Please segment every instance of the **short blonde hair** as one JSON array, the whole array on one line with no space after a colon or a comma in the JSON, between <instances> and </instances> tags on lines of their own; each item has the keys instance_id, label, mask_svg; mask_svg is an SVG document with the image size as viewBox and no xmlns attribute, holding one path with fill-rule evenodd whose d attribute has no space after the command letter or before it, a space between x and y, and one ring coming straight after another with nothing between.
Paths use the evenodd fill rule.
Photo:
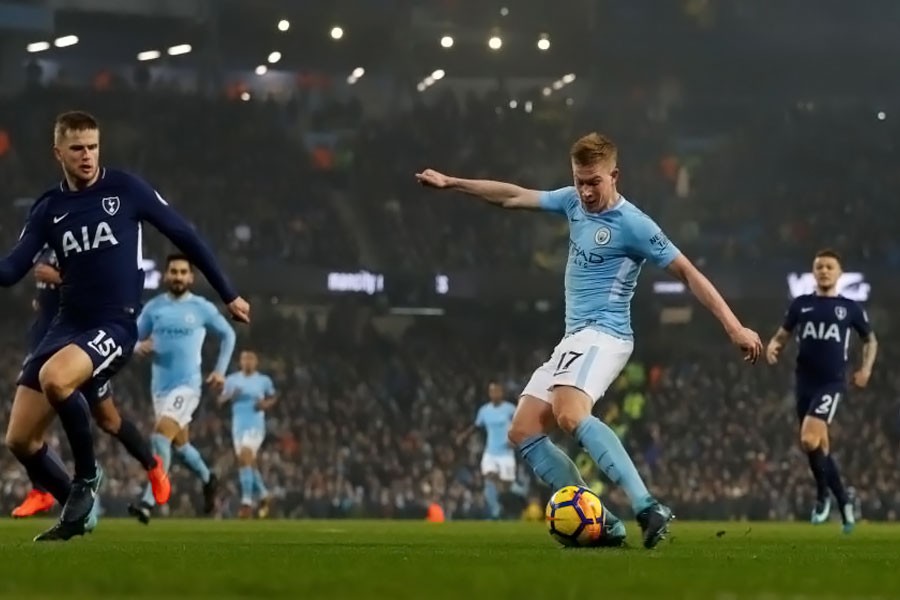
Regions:
<instances>
[{"instance_id":1,"label":"short blonde hair","mask_svg":"<svg viewBox=\"0 0 900 600\"><path fill-rule=\"evenodd\" d=\"M607 137L596 132L593 132L578 139L573 145L570 151L571 160L578 166L588 166L603 162L611 162L614 166L617 161L617 156L618 152L617 147L613 141Z\"/></svg>"},{"instance_id":2,"label":"short blonde hair","mask_svg":"<svg viewBox=\"0 0 900 600\"><path fill-rule=\"evenodd\" d=\"M82 111L68 111L57 116L54 125L54 143L56 143L70 131L99 130L99 124L96 118L89 113Z\"/></svg>"}]
</instances>

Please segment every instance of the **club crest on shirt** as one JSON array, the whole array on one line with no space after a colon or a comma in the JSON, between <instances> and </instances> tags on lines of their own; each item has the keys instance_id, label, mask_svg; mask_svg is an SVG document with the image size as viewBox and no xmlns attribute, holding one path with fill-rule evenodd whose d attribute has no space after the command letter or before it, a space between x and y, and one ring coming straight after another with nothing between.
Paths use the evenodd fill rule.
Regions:
<instances>
[{"instance_id":1,"label":"club crest on shirt","mask_svg":"<svg viewBox=\"0 0 900 600\"><path fill-rule=\"evenodd\" d=\"M608 227L600 227L596 232L594 238L595 243L600 246L607 245L610 241L611 237L611 233Z\"/></svg>"},{"instance_id":2,"label":"club crest on shirt","mask_svg":"<svg viewBox=\"0 0 900 600\"><path fill-rule=\"evenodd\" d=\"M185 322L190 325L192 325L196 322L196 318L194 314L192 313L187 313L184 318L185 318Z\"/></svg>"},{"instance_id":3,"label":"club crest on shirt","mask_svg":"<svg viewBox=\"0 0 900 600\"><path fill-rule=\"evenodd\" d=\"M103 197L101 203L104 211L111 216L114 216L118 212L120 205L120 200L118 196Z\"/></svg>"},{"instance_id":4,"label":"club crest on shirt","mask_svg":"<svg viewBox=\"0 0 900 600\"><path fill-rule=\"evenodd\" d=\"M847 315L847 310L845 307L841 306L836 306L835 309L835 314L839 320L843 320Z\"/></svg>"}]
</instances>

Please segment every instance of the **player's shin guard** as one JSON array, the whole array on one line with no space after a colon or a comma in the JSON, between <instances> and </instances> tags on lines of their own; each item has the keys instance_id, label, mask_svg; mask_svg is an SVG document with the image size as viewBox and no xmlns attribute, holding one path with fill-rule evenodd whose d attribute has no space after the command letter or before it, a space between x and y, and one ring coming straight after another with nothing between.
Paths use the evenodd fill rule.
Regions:
<instances>
[{"instance_id":1,"label":"player's shin guard","mask_svg":"<svg viewBox=\"0 0 900 600\"><path fill-rule=\"evenodd\" d=\"M26 470L30 479L37 489L38 485L51 494L63 506L69 495L71 488L70 478L59 456L45 443L35 454L27 455L14 452L16 457Z\"/></svg>"},{"instance_id":2,"label":"player's shin guard","mask_svg":"<svg viewBox=\"0 0 900 600\"><path fill-rule=\"evenodd\" d=\"M634 513L638 514L653 504L654 502L630 457L614 431L595 417L589 415L579 423L573 432L574 436L585 449L610 480L624 489L631 502Z\"/></svg>"},{"instance_id":3,"label":"player's shin guard","mask_svg":"<svg viewBox=\"0 0 900 600\"><path fill-rule=\"evenodd\" d=\"M77 390L64 400L52 402L59 417L71 446L74 462L76 479L93 480L97 474L91 427L91 418L87 403L81 392Z\"/></svg>"},{"instance_id":4,"label":"player's shin guard","mask_svg":"<svg viewBox=\"0 0 900 600\"><path fill-rule=\"evenodd\" d=\"M241 492L241 504L249 506L252 505L255 479L254 471L253 467L241 467L239 470L239 481Z\"/></svg>"},{"instance_id":5,"label":"player's shin guard","mask_svg":"<svg viewBox=\"0 0 900 600\"><path fill-rule=\"evenodd\" d=\"M491 518L495 519L499 518L501 512L501 508L499 500L499 496L496 484L491 479L486 479L484 483L484 494L487 507Z\"/></svg>"},{"instance_id":6,"label":"player's shin guard","mask_svg":"<svg viewBox=\"0 0 900 600\"><path fill-rule=\"evenodd\" d=\"M825 471L824 454L821 449L816 449L815 451L807 453L810 470L814 476L816 487L816 492L817 502L821 503L825 502L828 496L828 484Z\"/></svg>"},{"instance_id":7,"label":"player's shin guard","mask_svg":"<svg viewBox=\"0 0 900 600\"><path fill-rule=\"evenodd\" d=\"M151 470L156 464L150 445L137 428L130 420L122 419L120 429L115 435L129 454L133 457L142 465L145 470Z\"/></svg>"},{"instance_id":8,"label":"player's shin guard","mask_svg":"<svg viewBox=\"0 0 900 600\"><path fill-rule=\"evenodd\" d=\"M210 479L210 470L198 450L189 442L174 450L178 457L191 471L197 475L204 484L208 483Z\"/></svg>"},{"instance_id":9,"label":"player's shin guard","mask_svg":"<svg viewBox=\"0 0 900 600\"><path fill-rule=\"evenodd\" d=\"M521 454L537 476L554 490L570 485L587 486L573 461L555 444L544 433L527 439L518 447Z\"/></svg>"},{"instance_id":10,"label":"player's shin guard","mask_svg":"<svg viewBox=\"0 0 900 600\"><path fill-rule=\"evenodd\" d=\"M836 463L831 455L826 455L824 462L824 469L828 487L830 488L836 499L841 509L850 502L846 491L843 485Z\"/></svg>"},{"instance_id":11,"label":"player's shin guard","mask_svg":"<svg viewBox=\"0 0 900 600\"><path fill-rule=\"evenodd\" d=\"M814 477L817 491L817 500L823 502L827 499L828 493L828 482L826 474L826 470L827 458L821 448L817 448L807 453L809 462L810 469Z\"/></svg>"}]
</instances>

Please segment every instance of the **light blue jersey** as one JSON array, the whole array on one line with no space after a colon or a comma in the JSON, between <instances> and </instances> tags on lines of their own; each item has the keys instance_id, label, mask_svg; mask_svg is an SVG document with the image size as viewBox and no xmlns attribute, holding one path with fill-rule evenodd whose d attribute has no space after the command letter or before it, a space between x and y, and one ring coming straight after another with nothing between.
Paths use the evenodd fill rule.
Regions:
<instances>
[{"instance_id":1,"label":"light blue jersey","mask_svg":"<svg viewBox=\"0 0 900 600\"><path fill-rule=\"evenodd\" d=\"M236 433L251 430L265 430L265 412L256 408L259 401L276 396L275 388L270 377L257 371L247 376L241 371L230 374L226 379L224 393L225 397L230 397L232 408L232 430Z\"/></svg>"},{"instance_id":2,"label":"light blue jersey","mask_svg":"<svg viewBox=\"0 0 900 600\"><path fill-rule=\"evenodd\" d=\"M481 406L476 416L475 425L484 428L486 432L485 453L493 456L513 454L513 450L508 441L508 433L516 408L512 403L504 401L498 405L488 402Z\"/></svg>"},{"instance_id":3,"label":"light blue jersey","mask_svg":"<svg viewBox=\"0 0 900 600\"><path fill-rule=\"evenodd\" d=\"M566 333L570 334L585 328L592 328L622 339L630 340L633 336L630 305L642 265L646 260L662 268L667 266L681 253L654 221L622 196L611 208L599 213L584 212L576 188L569 186L542 193L540 199L541 209L567 216L570 228L569 252L565 277Z\"/></svg>"},{"instance_id":4,"label":"light blue jersey","mask_svg":"<svg viewBox=\"0 0 900 600\"><path fill-rule=\"evenodd\" d=\"M213 330L221 339L219 352L214 371L225 374L235 346L235 332L229 323L211 302L202 297L187 293L178 298L165 294L157 296L147 303L138 318L138 339L142 340L152 336L154 347L152 363L151 392L156 397L160 397L181 386L187 386L200 392L203 379L201 368L202 357L201 352L207 329Z\"/></svg>"}]
</instances>

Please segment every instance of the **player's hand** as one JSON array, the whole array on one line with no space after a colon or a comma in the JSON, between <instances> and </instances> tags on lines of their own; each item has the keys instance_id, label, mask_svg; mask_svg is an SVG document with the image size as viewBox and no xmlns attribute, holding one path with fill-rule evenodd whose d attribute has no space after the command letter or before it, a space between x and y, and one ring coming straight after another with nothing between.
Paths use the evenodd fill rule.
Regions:
<instances>
[{"instance_id":1,"label":"player's hand","mask_svg":"<svg viewBox=\"0 0 900 600\"><path fill-rule=\"evenodd\" d=\"M244 323L250 323L250 306L248 302L241 297L238 297L227 305L227 307L231 315L233 320Z\"/></svg>"},{"instance_id":2,"label":"player's hand","mask_svg":"<svg viewBox=\"0 0 900 600\"><path fill-rule=\"evenodd\" d=\"M34 268L34 277L36 281L49 284L57 285L61 283L61 278L59 270L45 263L39 263Z\"/></svg>"},{"instance_id":3,"label":"player's hand","mask_svg":"<svg viewBox=\"0 0 900 600\"><path fill-rule=\"evenodd\" d=\"M419 183L425 186L443 189L450 187L451 183L451 178L439 172L432 169L427 169L422 172L415 175L416 178Z\"/></svg>"},{"instance_id":4,"label":"player's hand","mask_svg":"<svg viewBox=\"0 0 900 600\"><path fill-rule=\"evenodd\" d=\"M761 340L758 334L754 331L743 326L742 328L731 334L730 337L733 344L740 348L744 356L745 361L755 364L759 358L763 349Z\"/></svg>"},{"instance_id":5,"label":"player's hand","mask_svg":"<svg viewBox=\"0 0 900 600\"><path fill-rule=\"evenodd\" d=\"M781 345L774 340L769 342L766 348L766 359L769 365L775 365L778 361L781 349L782 349Z\"/></svg>"},{"instance_id":6,"label":"player's hand","mask_svg":"<svg viewBox=\"0 0 900 600\"><path fill-rule=\"evenodd\" d=\"M147 356L153 353L154 349L154 343L152 338L147 338L136 345L134 353L135 354L141 357Z\"/></svg>"},{"instance_id":7,"label":"player's hand","mask_svg":"<svg viewBox=\"0 0 900 600\"><path fill-rule=\"evenodd\" d=\"M215 392L217 393L221 392L224 388L225 378L223 374L219 372L214 371L207 377L206 382L209 387Z\"/></svg>"},{"instance_id":8,"label":"player's hand","mask_svg":"<svg viewBox=\"0 0 900 600\"><path fill-rule=\"evenodd\" d=\"M869 380L871 376L871 372L861 369L854 372L853 377L853 381L854 385L860 388L865 388L868 384Z\"/></svg>"}]
</instances>

